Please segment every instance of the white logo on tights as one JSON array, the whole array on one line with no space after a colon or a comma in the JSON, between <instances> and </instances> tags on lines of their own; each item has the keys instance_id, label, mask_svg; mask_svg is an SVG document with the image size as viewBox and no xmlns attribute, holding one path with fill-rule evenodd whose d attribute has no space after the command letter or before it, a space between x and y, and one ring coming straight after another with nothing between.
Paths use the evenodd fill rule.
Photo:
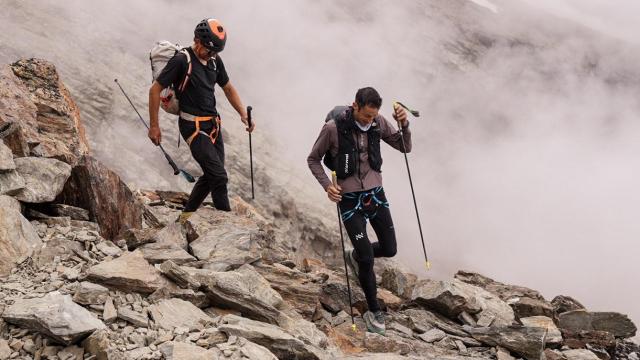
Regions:
<instances>
[{"instance_id":1,"label":"white logo on tights","mask_svg":"<svg viewBox=\"0 0 640 360\"><path fill-rule=\"evenodd\" d=\"M355 238L357 240L363 239L364 238L364 234L362 233L360 233L356 235Z\"/></svg>"}]
</instances>

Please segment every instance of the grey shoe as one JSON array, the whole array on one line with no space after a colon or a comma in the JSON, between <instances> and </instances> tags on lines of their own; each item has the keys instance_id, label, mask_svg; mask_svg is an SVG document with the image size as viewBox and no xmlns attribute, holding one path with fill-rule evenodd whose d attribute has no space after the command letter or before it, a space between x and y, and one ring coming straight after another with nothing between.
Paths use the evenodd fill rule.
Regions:
<instances>
[{"instance_id":1,"label":"grey shoe","mask_svg":"<svg viewBox=\"0 0 640 360\"><path fill-rule=\"evenodd\" d=\"M371 311L367 311L363 316L366 325L369 332L376 333L381 335L385 335L386 328L385 325L385 319L383 311L377 311L373 314Z\"/></svg>"},{"instance_id":2,"label":"grey shoe","mask_svg":"<svg viewBox=\"0 0 640 360\"><path fill-rule=\"evenodd\" d=\"M355 276L356 279L359 279L359 266L357 262L354 257L354 249L350 249L352 250L347 250L345 255L347 264L352 272Z\"/></svg>"}]
</instances>

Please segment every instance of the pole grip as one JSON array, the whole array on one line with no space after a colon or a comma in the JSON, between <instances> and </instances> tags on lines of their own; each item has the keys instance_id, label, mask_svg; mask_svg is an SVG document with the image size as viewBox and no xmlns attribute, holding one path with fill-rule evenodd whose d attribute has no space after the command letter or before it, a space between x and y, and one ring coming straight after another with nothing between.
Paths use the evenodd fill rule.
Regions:
<instances>
[{"instance_id":1,"label":"pole grip","mask_svg":"<svg viewBox=\"0 0 640 360\"><path fill-rule=\"evenodd\" d=\"M251 127L252 125L252 106L247 106L247 112L248 122L248 126Z\"/></svg>"},{"instance_id":2,"label":"pole grip","mask_svg":"<svg viewBox=\"0 0 640 360\"><path fill-rule=\"evenodd\" d=\"M402 126L399 120L396 120L398 129L401 135L402 137L403 135L403 133ZM396 101L393 102L394 115L397 110L401 105ZM404 142L404 139L401 140ZM404 143L403 144L404 146Z\"/></svg>"},{"instance_id":3,"label":"pole grip","mask_svg":"<svg viewBox=\"0 0 640 360\"><path fill-rule=\"evenodd\" d=\"M335 171L332 171L332 175L331 173L332 179L332 183L334 187L337 187L337 176Z\"/></svg>"}]
</instances>

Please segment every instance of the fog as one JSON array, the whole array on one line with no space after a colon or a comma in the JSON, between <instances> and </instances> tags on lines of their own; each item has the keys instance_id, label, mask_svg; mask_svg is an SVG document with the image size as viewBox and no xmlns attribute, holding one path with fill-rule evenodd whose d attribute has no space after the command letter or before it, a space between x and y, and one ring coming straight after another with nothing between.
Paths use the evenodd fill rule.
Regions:
<instances>
[{"instance_id":1,"label":"fog","mask_svg":"<svg viewBox=\"0 0 640 360\"><path fill-rule=\"evenodd\" d=\"M94 122L89 132L96 155L136 183L174 186L168 172L140 179L133 164L144 160L163 168L163 158L149 150L143 134L127 119L101 117L100 107L90 105L103 93L90 93L100 88L116 98L111 82L115 74L128 80L143 111L150 73L146 58L153 41L164 39L190 44L193 26L204 17L217 17L225 23L230 37L222 55L232 80L246 103L253 105L258 128L254 142L271 150L275 162L285 165L311 192L301 195L322 201L322 190L307 170L305 160L327 113L334 105L351 103L358 87L375 86L383 97L382 115L388 116L393 99L420 110L423 116L410 122L415 146L409 157L432 270L426 273L403 156L385 147L383 173L398 234L400 260L424 277L450 278L457 269L474 270L502 281L539 289L549 300L560 293L573 296L592 309L626 312L640 324L640 291L633 280L640 272L637 258L640 223L635 218L640 212L640 150L639 133L640 47L632 34L638 34L636 22L639 7L634 1L617 1L615 8L602 1L406 1L327 1L323 2L284 0L272 2L191 1L187 2L100 2L7 1L11 18L24 18L15 32L3 31L0 40L9 46L1 58L7 62L16 56L41 56L55 61ZM122 99L113 98L107 108L118 114L130 113ZM45 29L27 23L41 23L51 11L66 21L49 20ZM122 151L133 155L123 160ZM229 113L227 121L238 121Z\"/></svg>"}]
</instances>

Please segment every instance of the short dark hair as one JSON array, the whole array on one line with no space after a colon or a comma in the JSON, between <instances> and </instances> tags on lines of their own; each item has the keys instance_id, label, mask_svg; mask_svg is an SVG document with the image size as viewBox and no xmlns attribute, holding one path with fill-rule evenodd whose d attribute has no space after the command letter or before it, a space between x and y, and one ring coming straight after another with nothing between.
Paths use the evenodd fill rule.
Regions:
<instances>
[{"instance_id":1,"label":"short dark hair","mask_svg":"<svg viewBox=\"0 0 640 360\"><path fill-rule=\"evenodd\" d=\"M379 94L374 88L370 87L366 87L358 90L355 97L355 101L358 105L360 107L370 106L375 108L379 110L382 104L382 99Z\"/></svg>"}]
</instances>

